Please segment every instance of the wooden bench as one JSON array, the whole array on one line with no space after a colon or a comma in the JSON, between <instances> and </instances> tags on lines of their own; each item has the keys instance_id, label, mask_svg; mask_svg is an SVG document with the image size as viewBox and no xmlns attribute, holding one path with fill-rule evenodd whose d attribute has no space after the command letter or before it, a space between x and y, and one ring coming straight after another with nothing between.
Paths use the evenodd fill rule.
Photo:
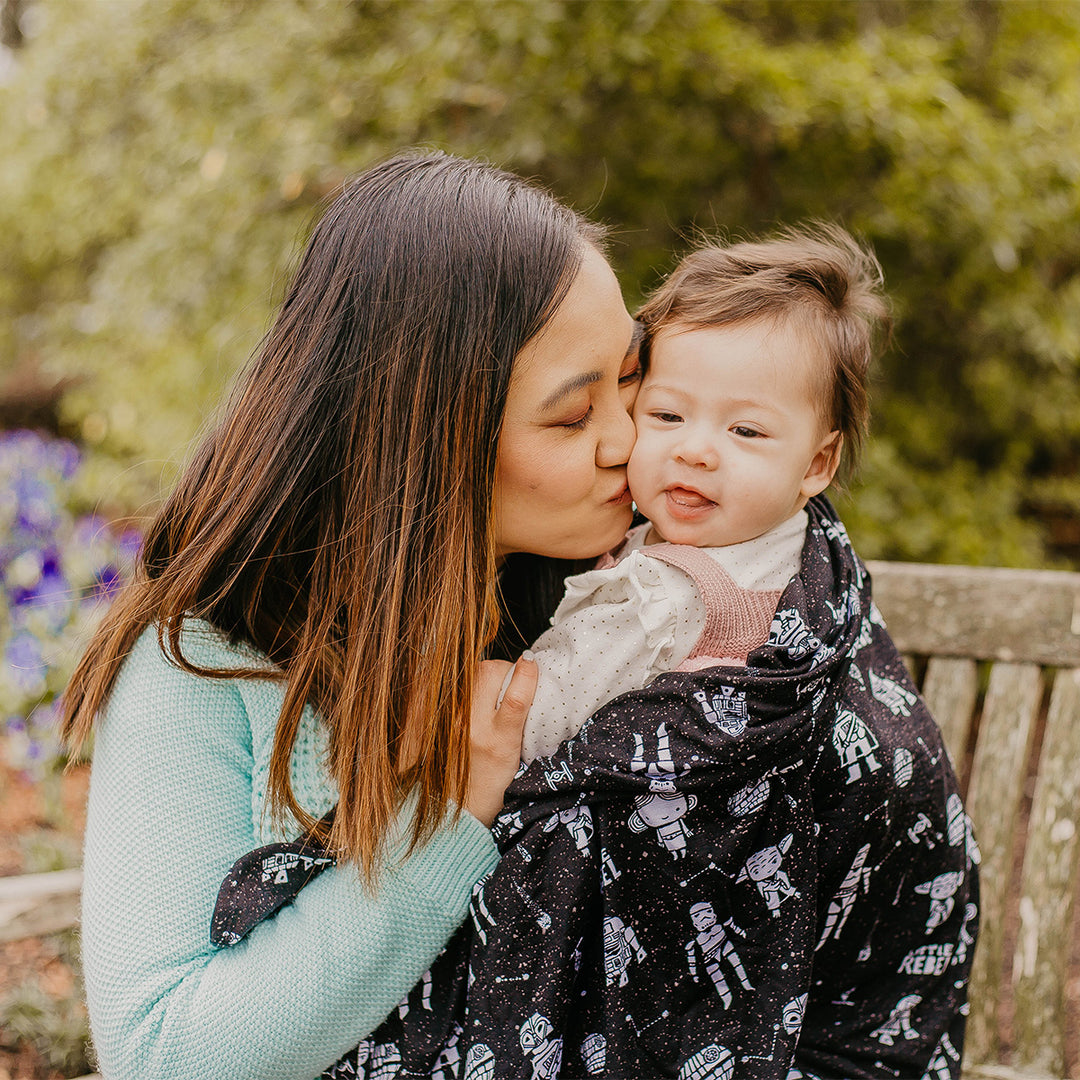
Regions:
<instances>
[{"instance_id":1,"label":"wooden bench","mask_svg":"<svg viewBox=\"0 0 1080 1080\"><path fill-rule=\"evenodd\" d=\"M1079 1066L1074 1038L1080 1022L1068 992L1069 966L1075 943L1074 907L1078 856L1077 826L1080 821L1080 573L871 562L875 599L944 734L946 745L966 787L966 802L981 850L981 925L970 990L970 1013L964 1057L965 1075L972 1077L1066 1077ZM1006 1054L1003 1033L1011 1030L1011 1052Z\"/></svg>"},{"instance_id":2,"label":"wooden bench","mask_svg":"<svg viewBox=\"0 0 1080 1080\"><path fill-rule=\"evenodd\" d=\"M1069 963L1075 949L1074 900L1076 889L1080 811L1080 573L871 562L875 599L944 733L946 744L966 786L967 804L981 849L982 923L970 993L971 1009L964 1060L968 1080L1080 1076L1078 993L1068 996ZM0 941L64 929L77 919L78 871L0 880Z\"/></svg>"}]
</instances>

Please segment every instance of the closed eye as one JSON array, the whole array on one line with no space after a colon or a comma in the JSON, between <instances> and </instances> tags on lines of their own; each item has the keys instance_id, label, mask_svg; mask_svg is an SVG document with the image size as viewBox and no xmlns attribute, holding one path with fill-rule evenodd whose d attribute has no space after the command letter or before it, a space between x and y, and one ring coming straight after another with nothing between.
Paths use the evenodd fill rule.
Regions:
<instances>
[{"instance_id":1,"label":"closed eye","mask_svg":"<svg viewBox=\"0 0 1080 1080\"><path fill-rule=\"evenodd\" d=\"M571 430L583 430L587 425L592 413L592 405L588 410L577 420L559 424L558 426L564 429Z\"/></svg>"}]
</instances>

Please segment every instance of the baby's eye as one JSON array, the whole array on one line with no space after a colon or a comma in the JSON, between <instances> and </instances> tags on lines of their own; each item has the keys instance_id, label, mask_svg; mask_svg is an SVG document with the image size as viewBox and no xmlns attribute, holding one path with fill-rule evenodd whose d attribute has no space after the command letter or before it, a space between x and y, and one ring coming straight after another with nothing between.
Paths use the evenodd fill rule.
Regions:
<instances>
[{"instance_id":1,"label":"baby's eye","mask_svg":"<svg viewBox=\"0 0 1080 1080\"><path fill-rule=\"evenodd\" d=\"M754 429L741 425L737 425L731 429L733 433L742 438L757 438L762 437L762 433Z\"/></svg>"},{"instance_id":2,"label":"baby's eye","mask_svg":"<svg viewBox=\"0 0 1080 1080\"><path fill-rule=\"evenodd\" d=\"M650 414L656 419L665 424L673 424L682 422L682 418L680 415L664 411L657 411Z\"/></svg>"}]
</instances>

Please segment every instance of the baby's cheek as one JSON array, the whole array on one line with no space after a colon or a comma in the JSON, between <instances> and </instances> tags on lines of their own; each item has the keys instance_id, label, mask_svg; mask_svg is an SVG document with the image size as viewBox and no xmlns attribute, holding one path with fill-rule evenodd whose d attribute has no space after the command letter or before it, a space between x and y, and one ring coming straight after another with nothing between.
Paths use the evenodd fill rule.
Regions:
<instances>
[{"instance_id":1,"label":"baby's cheek","mask_svg":"<svg viewBox=\"0 0 1080 1080\"><path fill-rule=\"evenodd\" d=\"M637 423L635 427L635 440L629 459L629 467L634 468L639 474L643 474L645 469L654 466L664 451L656 432L647 426Z\"/></svg>"},{"instance_id":2,"label":"baby's cheek","mask_svg":"<svg viewBox=\"0 0 1080 1080\"><path fill-rule=\"evenodd\" d=\"M649 457L646 448L642 448L642 440L639 439L630 455L627 466L627 480L633 497L640 507L639 497L646 498L649 478L648 473Z\"/></svg>"}]
</instances>

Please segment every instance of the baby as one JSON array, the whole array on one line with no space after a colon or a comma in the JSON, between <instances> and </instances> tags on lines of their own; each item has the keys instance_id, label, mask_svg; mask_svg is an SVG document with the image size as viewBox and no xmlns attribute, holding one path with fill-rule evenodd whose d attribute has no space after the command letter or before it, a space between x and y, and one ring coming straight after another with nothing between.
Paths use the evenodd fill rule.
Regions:
<instances>
[{"instance_id":1,"label":"baby","mask_svg":"<svg viewBox=\"0 0 1080 1080\"><path fill-rule=\"evenodd\" d=\"M852 467L866 429L868 414L867 373L876 345L889 321L877 260L836 226L789 231L763 242L706 246L686 257L640 311L644 376L634 409L637 440L627 468L634 504L649 521L630 531L620 548L591 571L571 577L550 627L527 652L539 664L539 683L525 731L523 760L550 754L600 706L623 692L644 687L660 672L745 663L750 652L766 642L781 593L799 568L807 524L806 501L828 488L843 459Z\"/></svg>"}]
</instances>

